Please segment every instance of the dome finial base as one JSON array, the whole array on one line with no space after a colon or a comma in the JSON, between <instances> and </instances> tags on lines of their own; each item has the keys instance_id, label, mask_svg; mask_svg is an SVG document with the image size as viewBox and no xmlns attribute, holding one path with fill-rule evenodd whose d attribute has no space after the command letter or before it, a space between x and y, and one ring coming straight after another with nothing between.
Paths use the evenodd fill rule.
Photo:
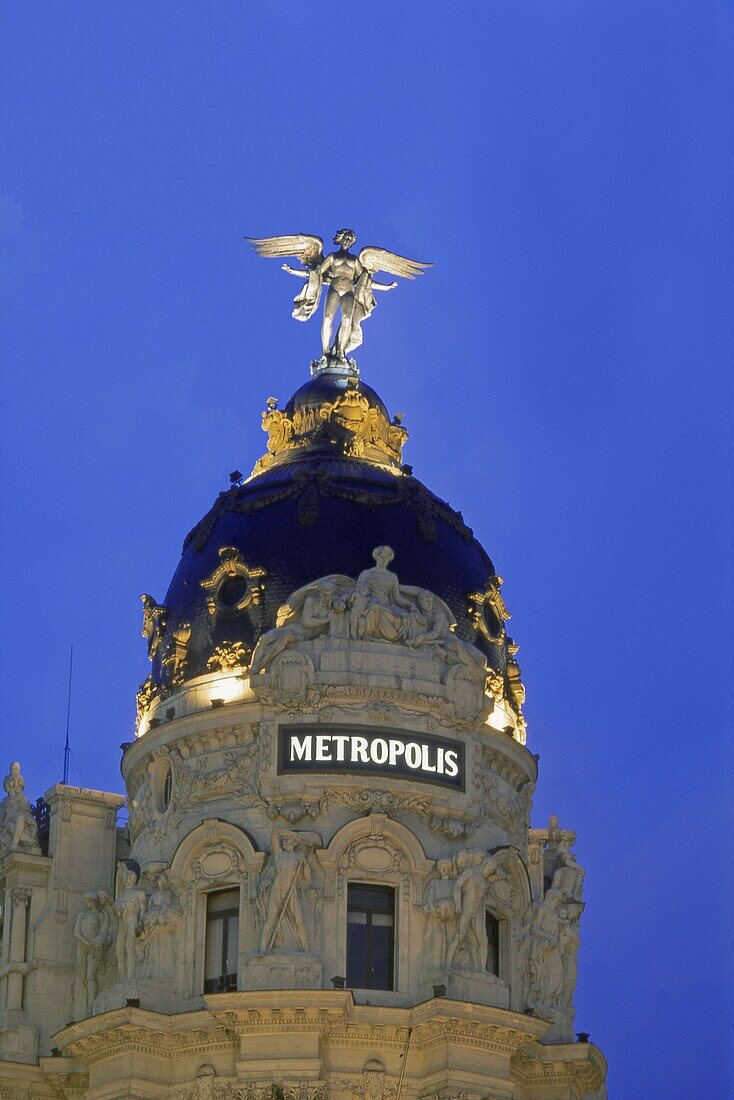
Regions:
<instances>
[{"instance_id":1,"label":"dome finial base","mask_svg":"<svg viewBox=\"0 0 734 1100\"><path fill-rule=\"evenodd\" d=\"M314 377L327 373L333 375L352 377L359 377L359 367L354 359L345 358L341 358L332 353L330 353L319 358L311 361L310 370L311 376Z\"/></svg>"}]
</instances>

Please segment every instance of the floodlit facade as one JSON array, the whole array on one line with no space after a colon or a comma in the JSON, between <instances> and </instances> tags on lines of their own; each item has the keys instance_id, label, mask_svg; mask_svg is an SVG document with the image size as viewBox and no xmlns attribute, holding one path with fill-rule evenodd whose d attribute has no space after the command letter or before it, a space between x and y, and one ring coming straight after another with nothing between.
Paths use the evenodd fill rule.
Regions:
<instances>
[{"instance_id":1,"label":"floodlit facade","mask_svg":"<svg viewBox=\"0 0 734 1100\"><path fill-rule=\"evenodd\" d=\"M425 488L401 459L407 432L348 361L315 363L311 377L282 409L270 398L262 417L268 448L247 480L238 476L186 538L182 557L165 598L141 597L151 673L139 689L136 734L123 753L126 796L57 784L31 809L18 764L10 766L0 807L0 897L3 907L0 971L0 1098L339 1100L565 1100L604 1096L605 1059L593 1044L575 1035L573 1002L584 874L572 853L575 835L552 819L546 829L528 828L538 763L526 743L523 687L498 573L460 514ZM126 801L130 821L117 824Z\"/></svg>"}]
</instances>

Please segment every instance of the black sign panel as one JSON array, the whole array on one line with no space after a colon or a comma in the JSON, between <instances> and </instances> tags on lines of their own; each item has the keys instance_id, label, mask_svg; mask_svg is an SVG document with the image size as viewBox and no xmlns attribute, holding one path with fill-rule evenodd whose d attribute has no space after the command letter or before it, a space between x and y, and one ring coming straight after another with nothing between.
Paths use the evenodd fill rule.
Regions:
<instances>
[{"instance_id":1,"label":"black sign panel","mask_svg":"<svg viewBox=\"0 0 734 1100\"><path fill-rule=\"evenodd\" d=\"M465 790L465 745L461 742L423 733L358 726L324 725L279 725L278 774L297 774L307 772L330 773L369 774L393 778L405 778L440 785L461 791Z\"/></svg>"}]
</instances>

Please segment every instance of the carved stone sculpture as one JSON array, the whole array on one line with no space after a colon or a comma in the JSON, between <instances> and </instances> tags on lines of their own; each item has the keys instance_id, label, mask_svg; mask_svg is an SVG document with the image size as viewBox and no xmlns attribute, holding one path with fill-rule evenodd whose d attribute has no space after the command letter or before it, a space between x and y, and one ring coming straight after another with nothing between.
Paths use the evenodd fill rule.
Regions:
<instances>
[{"instance_id":1,"label":"carved stone sculpture","mask_svg":"<svg viewBox=\"0 0 734 1100\"><path fill-rule=\"evenodd\" d=\"M580 943L578 911L574 906L559 905L557 911L559 919L559 938L563 970L563 977L561 1001L564 1008L571 1009L574 994L578 976L577 963L577 954Z\"/></svg>"},{"instance_id":2,"label":"carved stone sculpture","mask_svg":"<svg viewBox=\"0 0 734 1100\"><path fill-rule=\"evenodd\" d=\"M275 628L260 637L254 652L250 673L255 675L267 668L278 654L296 643L324 636L368 642L387 642L429 652L450 666L460 666L463 676L476 683L483 694L486 680L486 661L479 651L456 636L450 610L445 603L429 591L399 584L397 575L387 568L395 555L389 546L379 546L373 552L375 565L363 571L356 580L340 575L326 576L295 592L279 610Z\"/></svg>"},{"instance_id":3,"label":"carved stone sculpture","mask_svg":"<svg viewBox=\"0 0 734 1100\"><path fill-rule=\"evenodd\" d=\"M153 890L148 899L146 909L142 916L140 933L146 949L146 966L147 976L153 978L161 978L169 976L175 968L175 947L177 930L182 916L181 906L177 895L170 884L167 872L162 870L154 874L152 880Z\"/></svg>"},{"instance_id":4,"label":"carved stone sculpture","mask_svg":"<svg viewBox=\"0 0 734 1100\"><path fill-rule=\"evenodd\" d=\"M327 583L311 585L300 601L292 596L292 602L279 610L278 617L280 624L274 629L261 636L254 650L250 674L254 675L261 671L289 646L301 641L313 639L327 632L339 607L334 604L334 594L333 587Z\"/></svg>"},{"instance_id":5,"label":"carved stone sculpture","mask_svg":"<svg viewBox=\"0 0 734 1100\"><path fill-rule=\"evenodd\" d=\"M447 966L482 972L486 970L488 951L486 927L486 897L488 884L498 877L496 861L480 850L465 849L457 853L455 860L457 876L454 888L454 899L457 915L456 929L447 951Z\"/></svg>"},{"instance_id":6,"label":"carved stone sculpture","mask_svg":"<svg viewBox=\"0 0 734 1100\"><path fill-rule=\"evenodd\" d=\"M374 290L388 291L395 288L397 283L384 284L376 281L374 276L379 270L403 278L414 279L432 265L407 259L382 248L368 247L361 249L358 256L349 251L356 241L356 234L350 229L340 229L333 238L338 250L324 257L322 238L301 234L261 238L247 238L259 255L271 258L296 258L304 264L304 269L295 269L286 264L282 265L286 272L305 280L302 288L294 300L293 318L304 322L310 319L318 308L323 288L327 287L321 330L323 365L331 361L345 361L348 354L362 343L362 325L375 308ZM337 310L341 313L340 323L332 345L332 329Z\"/></svg>"},{"instance_id":7,"label":"carved stone sculpture","mask_svg":"<svg viewBox=\"0 0 734 1100\"><path fill-rule=\"evenodd\" d=\"M456 873L453 860L444 857L436 862L436 876L427 883L423 900L423 911L429 922L429 932L427 944L427 953L431 965L442 971L447 968L447 957L449 946L453 941L457 914L455 891Z\"/></svg>"},{"instance_id":8,"label":"carved stone sculpture","mask_svg":"<svg viewBox=\"0 0 734 1100\"><path fill-rule=\"evenodd\" d=\"M582 902L583 894L583 884L585 873L578 864L566 841L560 841L556 855L558 865L553 875L552 887L558 890L566 901Z\"/></svg>"},{"instance_id":9,"label":"carved stone sculpture","mask_svg":"<svg viewBox=\"0 0 734 1100\"><path fill-rule=\"evenodd\" d=\"M40 851L38 840L37 825L28 800L24 793L25 781L21 773L20 764L16 760L10 764L9 773L3 780L3 785L6 795L0 804L0 854L15 851Z\"/></svg>"},{"instance_id":10,"label":"carved stone sculpture","mask_svg":"<svg viewBox=\"0 0 734 1100\"><path fill-rule=\"evenodd\" d=\"M561 924L558 913L558 907L562 900L561 892L551 887L544 898L535 905L532 911L525 939L526 975L526 1000L528 1007L541 1018L554 1021L558 1018L564 987L564 973L560 934Z\"/></svg>"},{"instance_id":11,"label":"carved stone sculpture","mask_svg":"<svg viewBox=\"0 0 734 1100\"><path fill-rule=\"evenodd\" d=\"M303 895L312 877L308 861L310 850L321 845L321 838L315 833L297 832L277 827L271 833L272 854L271 858L261 877L259 892L264 916L260 940L260 954L267 955L276 948L285 952L309 953L308 924L304 910Z\"/></svg>"},{"instance_id":12,"label":"carved stone sculpture","mask_svg":"<svg viewBox=\"0 0 734 1100\"><path fill-rule=\"evenodd\" d=\"M112 934L109 909L105 905L101 896L93 892L88 892L82 895L82 907L76 919L74 930L76 949L74 994L75 1008L80 1016L91 1013L94 1001L100 988L100 978L104 965L104 951L112 942Z\"/></svg>"},{"instance_id":13,"label":"carved stone sculpture","mask_svg":"<svg viewBox=\"0 0 734 1100\"><path fill-rule=\"evenodd\" d=\"M120 980L131 979L138 977L141 965L141 953L140 936L147 900L145 892L137 885L137 875L132 869L124 867L119 874L120 893L114 904L114 911L118 919L118 928L116 940L116 952L118 971Z\"/></svg>"}]
</instances>

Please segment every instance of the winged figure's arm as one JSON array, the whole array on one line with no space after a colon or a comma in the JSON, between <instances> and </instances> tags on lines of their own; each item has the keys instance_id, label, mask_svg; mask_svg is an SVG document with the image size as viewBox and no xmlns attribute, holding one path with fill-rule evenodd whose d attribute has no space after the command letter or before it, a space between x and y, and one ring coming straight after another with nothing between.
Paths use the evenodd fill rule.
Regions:
<instances>
[{"instance_id":1,"label":"winged figure's arm","mask_svg":"<svg viewBox=\"0 0 734 1100\"><path fill-rule=\"evenodd\" d=\"M374 290L381 290L388 291L397 288L398 284L394 281L389 284L384 284L373 279L371 282L371 288Z\"/></svg>"},{"instance_id":2,"label":"winged figure's arm","mask_svg":"<svg viewBox=\"0 0 734 1100\"><path fill-rule=\"evenodd\" d=\"M403 257L388 250L377 247L367 246L360 251L358 258L363 267L372 273L379 271L383 271L398 277L412 279L424 273L433 264L416 261Z\"/></svg>"},{"instance_id":3,"label":"winged figure's arm","mask_svg":"<svg viewBox=\"0 0 734 1100\"><path fill-rule=\"evenodd\" d=\"M320 237L304 234L285 235L263 238L245 238L252 246L258 255L268 258L294 258L302 262L307 269L317 268L323 262L323 241Z\"/></svg>"}]
</instances>

